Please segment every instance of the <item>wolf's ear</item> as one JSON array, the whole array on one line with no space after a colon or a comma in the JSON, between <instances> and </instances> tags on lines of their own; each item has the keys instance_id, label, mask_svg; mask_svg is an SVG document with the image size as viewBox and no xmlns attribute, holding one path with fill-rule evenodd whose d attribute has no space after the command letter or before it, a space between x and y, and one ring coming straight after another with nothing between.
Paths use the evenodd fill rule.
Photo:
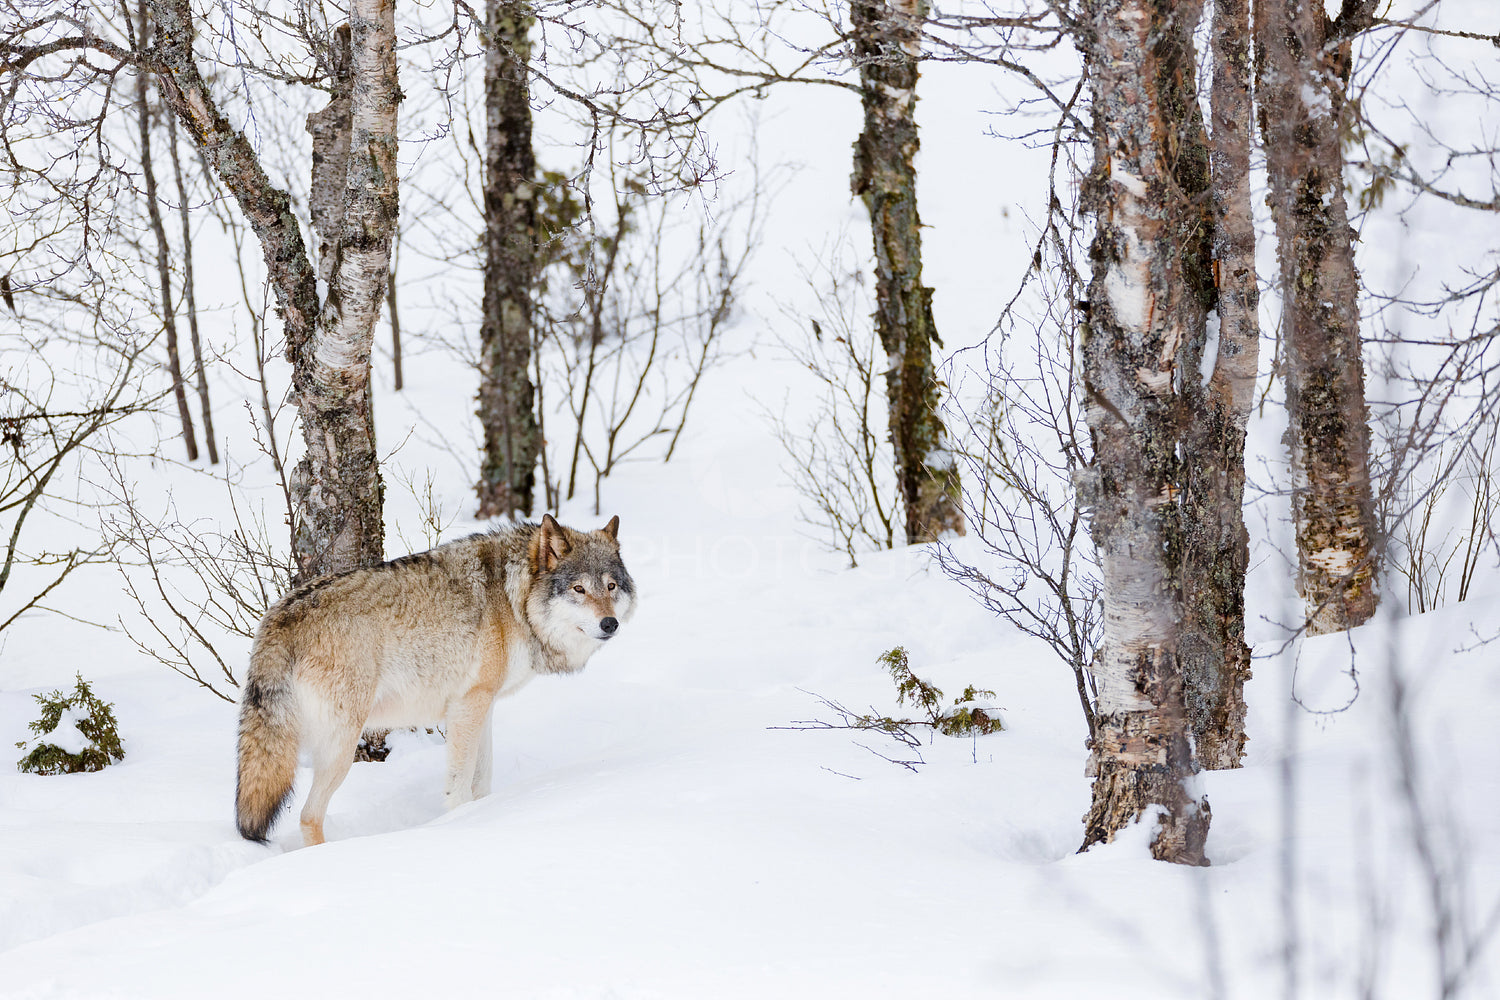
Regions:
<instances>
[{"instance_id":1,"label":"wolf's ear","mask_svg":"<svg viewBox=\"0 0 1500 1000\"><path fill-rule=\"evenodd\" d=\"M618 532L620 520L618 515L612 517L603 530L612 540L618 543Z\"/></svg>"},{"instance_id":2,"label":"wolf's ear","mask_svg":"<svg viewBox=\"0 0 1500 1000\"><path fill-rule=\"evenodd\" d=\"M571 552L571 546L562 527L550 514L544 514L539 533L538 546L542 564L548 570L555 569L559 561Z\"/></svg>"}]
</instances>

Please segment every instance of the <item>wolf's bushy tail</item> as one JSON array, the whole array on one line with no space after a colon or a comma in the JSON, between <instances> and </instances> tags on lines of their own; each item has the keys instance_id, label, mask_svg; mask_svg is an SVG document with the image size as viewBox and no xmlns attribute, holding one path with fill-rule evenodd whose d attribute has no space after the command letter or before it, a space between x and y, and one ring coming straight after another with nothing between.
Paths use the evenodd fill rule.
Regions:
<instances>
[{"instance_id":1,"label":"wolf's bushy tail","mask_svg":"<svg viewBox=\"0 0 1500 1000\"><path fill-rule=\"evenodd\" d=\"M297 761L299 729L297 698L293 685L294 656L284 637L272 629L264 629L256 639L251 655L248 677L242 697L239 729L236 813L239 832L248 840L265 843L270 827L292 791Z\"/></svg>"}]
</instances>

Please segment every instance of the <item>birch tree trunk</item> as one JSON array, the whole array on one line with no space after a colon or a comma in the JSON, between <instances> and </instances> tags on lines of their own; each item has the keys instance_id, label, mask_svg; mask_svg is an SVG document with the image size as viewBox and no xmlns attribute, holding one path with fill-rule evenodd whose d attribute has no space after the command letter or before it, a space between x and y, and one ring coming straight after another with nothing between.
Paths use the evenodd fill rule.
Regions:
<instances>
[{"instance_id":1,"label":"birch tree trunk","mask_svg":"<svg viewBox=\"0 0 1500 1000\"><path fill-rule=\"evenodd\" d=\"M1207 192L1192 192L1206 208L1201 220L1212 239L1194 244L1210 260L1216 295L1217 341L1209 343L1185 361L1200 377L1183 380L1190 422L1186 439L1182 520L1186 536L1183 589L1188 601L1179 647L1184 673L1187 709L1199 765L1212 769L1239 767L1246 739L1243 687L1250 674L1250 650L1244 640L1244 588L1249 559L1248 536L1243 517L1245 437L1259 359L1258 292L1249 180L1251 127L1250 40L1247 0L1215 0L1210 31L1213 71L1209 93L1213 138L1205 165L1199 157L1185 158L1211 175ZM1197 108L1190 90L1179 95L1180 106ZM1188 270L1202 283L1202 271ZM1201 124L1191 134L1202 136Z\"/></svg>"},{"instance_id":2,"label":"birch tree trunk","mask_svg":"<svg viewBox=\"0 0 1500 1000\"><path fill-rule=\"evenodd\" d=\"M382 487L377 464L369 391L370 358L374 327L385 292L397 209L396 106L400 98L394 55L393 0L353 0L350 11L348 156L314 157L314 189L342 186L342 207L333 219L320 207L322 236L333 234L324 254L329 284L325 303L319 303L316 275L287 195L269 180L252 146L222 115L197 67L192 50L193 28L187 0L150 0L159 26L155 60L163 94L226 188L231 191L258 238L284 323L306 451L293 476L295 583L381 560L383 554ZM340 85L335 81L333 102L340 100Z\"/></svg>"},{"instance_id":3,"label":"birch tree trunk","mask_svg":"<svg viewBox=\"0 0 1500 1000\"><path fill-rule=\"evenodd\" d=\"M488 39L485 73L487 127L484 196L486 250L480 364L479 416L484 436L484 452L478 485L478 517L531 513L541 437L533 405L535 391L529 377L532 345L532 296L536 265L536 207L532 188L535 170L528 79L530 53L528 5L514 0L490 0L487 7Z\"/></svg>"},{"instance_id":4,"label":"birch tree trunk","mask_svg":"<svg viewBox=\"0 0 1500 1000\"><path fill-rule=\"evenodd\" d=\"M1090 12L1085 49L1092 95L1095 161L1084 197L1097 225L1083 353L1086 411L1094 455L1087 486L1104 591L1103 643L1093 669L1097 685L1093 802L1085 820L1084 848L1108 840L1150 810L1156 817L1152 856L1177 863L1201 864L1210 817L1207 801L1189 790L1194 763L1178 644L1184 615L1183 430L1188 417L1181 386L1199 377L1191 345L1204 343L1212 277L1202 274L1203 205L1194 194L1206 186L1206 151L1176 127L1197 115L1192 34L1201 6L1169 0L1098 0Z\"/></svg>"},{"instance_id":5,"label":"birch tree trunk","mask_svg":"<svg viewBox=\"0 0 1500 1000\"><path fill-rule=\"evenodd\" d=\"M397 106L400 98L395 57L394 0L353 0L349 20L352 53L351 118L343 197L326 298L311 336L288 339L306 451L291 479L300 517L294 551L301 579L379 562L383 557L383 485L379 474L370 391L370 367L374 330L386 293L398 209ZM339 174L337 159L313 168Z\"/></svg>"},{"instance_id":6,"label":"birch tree trunk","mask_svg":"<svg viewBox=\"0 0 1500 1000\"><path fill-rule=\"evenodd\" d=\"M307 116L306 127L312 138L312 164L309 193L310 222L313 231L315 260L319 279L325 282L332 280L343 220L345 191L348 184L352 122L352 94L354 75L351 26L343 23L334 29L327 54L329 99L324 108Z\"/></svg>"},{"instance_id":7,"label":"birch tree trunk","mask_svg":"<svg viewBox=\"0 0 1500 1000\"><path fill-rule=\"evenodd\" d=\"M1358 282L1344 192L1341 138L1348 56L1322 6L1299 0L1256 0L1257 98L1271 190L1270 205L1277 232L1283 306L1282 331L1293 482L1293 510L1299 557L1298 589L1305 601L1307 630L1313 634L1339 631L1360 624L1372 615L1378 603L1376 525L1368 465L1369 436L1358 320ZM1346 0L1344 7L1354 17L1373 5Z\"/></svg>"},{"instance_id":8,"label":"birch tree trunk","mask_svg":"<svg viewBox=\"0 0 1500 1000\"><path fill-rule=\"evenodd\" d=\"M938 409L939 392L932 356L932 345L941 346L933 320L930 288L922 286L920 221L917 209L914 159L919 143L914 114L922 28L928 12L925 0L855 0L850 8L854 47L861 80L864 128L855 145L852 189L865 203L871 219L877 282L876 329L888 359L886 379L890 431L906 519L906 542L930 541L945 532L963 533L959 474Z\"/></svg>"}]
</instances>

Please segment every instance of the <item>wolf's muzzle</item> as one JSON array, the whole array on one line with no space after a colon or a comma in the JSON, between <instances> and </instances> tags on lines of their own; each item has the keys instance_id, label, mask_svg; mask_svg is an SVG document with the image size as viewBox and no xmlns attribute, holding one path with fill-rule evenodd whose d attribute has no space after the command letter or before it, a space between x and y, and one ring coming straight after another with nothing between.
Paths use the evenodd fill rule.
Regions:
<instances>
[{"instance_id":1,"label":"wolf's muzzle","mask_svg":"<svg viewBox=\"0 0 1500 1000\"><path fill-rule=\"evenodd\" d=\"M607 636L613 635L617 629L619 624L618 620L613 617L605 617L599 621L599 626L603 633Z\"/></svg>"}]
</instances>

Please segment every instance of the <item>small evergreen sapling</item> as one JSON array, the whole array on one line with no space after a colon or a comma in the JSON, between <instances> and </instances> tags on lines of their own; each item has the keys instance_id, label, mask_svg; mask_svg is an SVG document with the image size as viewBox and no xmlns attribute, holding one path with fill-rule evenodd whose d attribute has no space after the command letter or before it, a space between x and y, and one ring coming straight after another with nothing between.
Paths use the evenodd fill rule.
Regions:
<instances>
[{"instance_id":1,"label":"small evergreen sapling","mask_svg":"<svg viewBox=\"0 0 1500 1000\"><path fill-rule=\"evenodd\" d=\"M772 728L805 729L845 729L878 731L916 750L924 741L910 730L915 727L930 727L933 732L955 737L974 737L1004 731L1000 710L992 704L996 693L969 685L950 707L943 708L941 690L916 676L910 669L907 651L902 647L896 647L882 654L879 659L895 681L899 703L918 708L925 719L897 718L879 714L873 709L869 714L857 714L840 703L814 694L822 703L840 716L841 721L836 723L820 720L800 720L789 726ZM914 760L894 759L872 750L878 756L914 771L925 762L919 756Z\"/></svg>"},{"instance_id":2,"label":"small evergreen sapling","mask_svg":"<svg viewBox=\"0 0 1500 1000\"><path fill-rule=\"evenodd\" d=\"M17 763L20 771L45 775L98 771L124 757L112 705L97 698L79 674L73 694L65 696L60 689L48 695L34 695L42 709L41 716L27 726L36 735L31 750ZM29 743L22 740L15 745L24 750Z\"/></svg>"},{"instance_id":3,"label":"small evergreen sapling","mask_svg":"<svg viewBox=\"0 0 1500 1000\"><path fill-rule=\"evenodd\" d=\"M900 645L881 655L880 661L891 674L896 684L899 703L918 708L928 717L922 722L907 720L885 720L897 725L926 724L947 736L976 736L1002 731L1003 727L998 711L979 702L995 699L995 692L968 685L950 708L942 709L942 692L934 685L920 679L910 669L907 651Z\"/></svg>"}]
</instances>

